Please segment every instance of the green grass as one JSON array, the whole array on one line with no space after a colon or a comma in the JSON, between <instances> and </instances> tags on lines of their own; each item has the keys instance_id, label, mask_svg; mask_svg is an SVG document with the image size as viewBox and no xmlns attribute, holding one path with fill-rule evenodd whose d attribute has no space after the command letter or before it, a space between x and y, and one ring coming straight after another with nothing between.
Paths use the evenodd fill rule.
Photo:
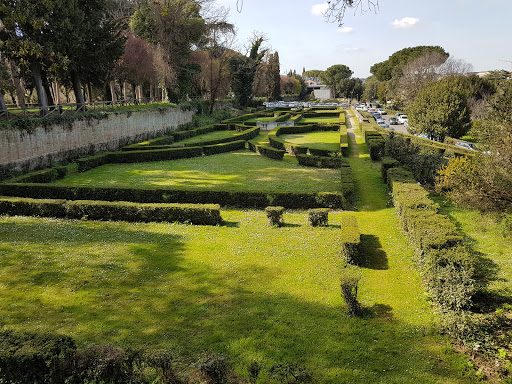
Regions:
<instances>
[{"instance_id":1,"label":"green grass","mask_svg":"<svg viewBox=\"0 0 512 384\"><path fill-rule=\"evenodd\" d=\"M481 213L476 210L463 209L455 206L449 202L437 196L433 196L436 202L440 204L442 209L442 213L446 214L455 222L457 226L466 236L465 240L469 247L480 256L482 260L489 270L490 282L488 288L490 292L502 298L507 302L511 304L510 296L512 292L512 237L504 237L502 229L500 226L500 218L497 214L487 213Z\"/></svg>"},{"instance_id":2,"label":"green grass","mask_svg":"<svg viewBox=\"0 0 512 384\"><path fill-rule=\"evenodd\" d=\"M204 134L185 139L177 142L174 144L177 146L185 144L200 144L206 141L222 139L230 138L236 136L239 132L232 130L228 130L224 131L219 131L211 132Z\"/></svg>"},{"instance_id":3,"label":"green grass","mask_svg":"<svg viewBox=\"0 0 512 384\"><path fill-rule=\"evenodd\" d=\"M267 122L275 121L276 117L277 118L279 117L273 116L269 117L258 117L249 119L244 122L247 123L257 123L258 121Z\"/></svg>"},{"instance_id":4,"label":"green grass","mask_svg":"<svg viewBox=\"0 0 512 384\"><path fill-rule=\"evenodd\" d=\"M330 123L340 123L340 119L338 117L334 117L318 116L320 117L308 118L301 118L298 122L302 124L319 123L327 124Z\"/></svg>"},{"instance_id":5,"label":"green grass","mask_svg":"<svg viewBox=\"0 0 512 384\"><path fill-rule=\"evenodd\" d=\"M285 227L271 228L263 210L222 211L225 225L216 227L161 223L92 222L18 217L0 217L0 326L22 330L46 330L73 336L79 344L108 343L131 346L173 347L192 362L205 350L230 354L241 377L250 361L257 360L267 367L279 363L296 363L312 371L315 383L381 383L408 384L477 382L466 374L467 361L451 349L448 340L435 332L436 317L426 297L413 261L413 251L398 225L377 165L370 160L361 136L357 136L359 158L350 158L359 197L355 212L362 235L362 264L359 297L365 311L361 319L347 316L339 286L340 261L338 257L341 217L345 212L330 212L328 227L309 227L306 211L289 211L284 214ZM62 182L69 183L76 176L91 184L108 183L121 173L117 182L153 185L171 177L168 172L190 172L203 180L196 183L214 189L220 168L232 168L231 172L239 177L258 169L277 178L267 186L295 183L300 174L288 160L277 162L246 152L170 162L114 165L71 176ZM324 191L331 182L314 181L308 176L294 187L319 184ZM323 170L312 169L316 178ZM258 383L269 383L264 376ZM154 179L160 172L168 175ZM195 180L189 175L184 180Z\"/></svg>"},{"instance_id":6,"label":"green grass","mask_svg":"<svg viewBox=\"0 0 512 384\"><path fill-rule=\"evenodd\" d=\"M277 192L295 191L306 192L334 192L340 190L340 176L336 170L300 167L293 158L287 156L284 162L269 159L249 151L240 151L229 153L197 158L158 162L127 164L108 164L83 173L75 173L53 183L57 185L88 186L135 186L147 188L175 188L189 190L270 191Z\"/></svg>"},{"instance_id":7,"label":"green grass","mask_svg":"<svg viewBox=\"0 0 512 384\"><path fill-rule=\"evenodd\" d=\"M326 132L314 132L299 134L295 134L281 135L280 137L288 142L296 144L300 144L312 148L319 149L323 149L333 151L340 151L340 132L328 131Z\"/></svg>"},{"instance_id":8,"label":"green grass","mask_svg":"<svg viewBox=\"0 0 512 384\"><path fill-rule=\"evenodd\" d=\"M125 346L146 345L177 348L183 356L197 357L204 350L227 353L235 359L239 371L255 358L267 365L286 362L299 364L314 372L315 382L328 383L380 382L389 383L466 383L455 370L456 356L447 355L441 339L430 332L432 317L429 305L419 291L419 282L404 254L405 241L397 229L391 231L398 239L381 238L379 252L388 254L388 267L368 266L363 273L360 297L368 312L363 319L347 317L338 287L339 262L337 258L340 212L330 213L330 227L312 229L306 222L307 212L289 212L285 214L286 228L270 228L263 211L224 211L223 216L231 225L216 227L158 224L105 223L13 217L0 217L1 254L0 317L2 326L23 330L46 330L73 336L80 345L109 342ZM386 225L394 219L384 211L361 221L363 233L379 226L374 221L382 215L388 216Z\"/></svg>"}]
</instances>

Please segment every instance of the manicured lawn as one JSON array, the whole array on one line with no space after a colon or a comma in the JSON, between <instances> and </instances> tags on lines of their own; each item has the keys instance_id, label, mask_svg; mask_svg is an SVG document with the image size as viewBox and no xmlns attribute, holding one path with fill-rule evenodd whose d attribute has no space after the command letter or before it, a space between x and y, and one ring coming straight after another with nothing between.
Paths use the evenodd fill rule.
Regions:
<instances>
[{"instance_id":1,"label":"manicured lawn","mask_svg":"<svg viewBox=\"0 0 512 384\"><path fill-rule=\"evenodd\" d=\"M308 168L299 166L296 162L272 160L249 151L241 151L229 153L190 159L156 162L128 164L108 164L83 173L71 174L63 180L55 181L57 185L134 186L149 188L174 188L200 190L267 191L332 192L340 190L340 177L337 170Z\"/></svg>"},{"instance_id":2,"label":"manicured lawn","mask_svg":"<svg viewBox=\"0 0 512 384\"><path fill-rule=\"evenodd\" d=\"M301 118L298 122L302 124L317 123L322 123L326 124L331 123L339 123L340 121L338 117L332 117L318 116L320 117L308 118Z\"/></svg>"},{"instance_id":3,"label":"manicured lawn","mask_svg":"<svg viewBox=\"0 0 512 384\"><path fill-rule=\"evenodd\" d=\"M440 383L471 383L477 381L465 375L467 361L451 349L448 339L438 335L435 326L437 319L426 296L413 261L413 251L399 227L377 164L371 161L364 145L358 145L354 150L360 157L348 159L354 172L358 197L355 212L330 212L328 227L312 228L307 224L307 211L287 211L284 216L286 227L270 228L265 212L256 210L226 210L221 212L226 224L214 227L166 223L97 222L0 216L0 326L22 330L45 330L73 336L80 345L108 343L134 347L173 348L188 363L195 361L205 351L229 354L239 376L244 377L249 362L259 361L267 368L275 364L294 363L312 372L314 383L346 384L359 383L409 384ZM106 165L81 174L73 174L57 183L64 185L133 185L159 188L163 186L197 189L217 189L329 191L340 187L337 171L298 167L289 156L283 161L274 161L247 151L228 154L165 162ZM342 263L338 256L341 218L346 214L357 216L362 237L361 278L358 297L364 309L362 318L348 317L340 294L339 279ZM266 369L258 384L276 383L268 378ZM192 365L186 364L184 369L195 370Z\"/></svg>"},{"instance_id":4,"label":"manicured lawn","mask_svg":"<svg viewBox=\"0 0 512 384\"><path fill-rule=\"evenodd\" d=\"M275 121L276 117L274 116L270 116L272 117L261 117L253 118L246 120L245 121L245 122L250 123L255 123L259 121L260 121L264 122Z\"/></svg>"},{"instance_id":5,"label":"manicured lawn","mask_svg":"<svg viewBox=\"0 0 512 384\"><path fill-rule=\"evenodd\" d=\"M234 130L227 130L225 131L219 131L211 132L182 140L175 143L176 147L184 144L191 144L200 143L205 141L223 139L232 137L240 133Z\"/></svg>"},{"instance_id":6,"label":"manicured lawn","mask_svg":"<svg viewBox=\"0 0 512 384\"><path fill-rule=\"evenodd\" d=\"M297 144L301 144L305 146L318 149L322 149L334 151L340 151L340 132L328 131L326 132L312 132L308 133L298 134L281 135L280 137L288 142Z\"/></svg>"},{"instance_id":7,"label":"manicured lawn","mask_svg":"<svg viewBox=\"0 0 512 384\"><path fill-rule=\"evenodd\" d=\"M338 283L339 270L338 247L340 212L330 213L330 227L312 228L307 225L306 212L294 211L285 214L286 228L269 228L263 211L223 211L227 226L209 227L169 224L135 224L115 222L107 223L14 217L0 217L1 254L0 316L3 326L20 330L44 330L71 335L82 345L92 343L111 343L126 346L172 347L193 361L203 351L227 353L233 358L240 376L252 360L257 360L268 366L279 363L296 363L311 370L317 383L467 383L457 372L457 356L446 352L443 340L432 333L430 327L433 318L409 259L410 250L400 232L392 227L394 219L387 210L357 213L364 233L379 233L387 235L371 239L370 253L373 259L363 271L360 298L367 311L363 318L349 318L344 310ZM376 221L386 218L381 227Z\"/></svg>"}]
</instances>

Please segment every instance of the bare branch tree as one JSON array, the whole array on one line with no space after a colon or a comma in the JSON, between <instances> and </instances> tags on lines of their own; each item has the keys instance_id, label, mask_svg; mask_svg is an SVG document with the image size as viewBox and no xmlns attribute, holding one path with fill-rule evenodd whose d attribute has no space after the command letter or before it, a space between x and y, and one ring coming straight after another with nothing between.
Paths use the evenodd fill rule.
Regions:
<instances>
[{"instance_id":1,"label":"bare branch tree","mask_svg":"<svg viewBox=\"0 0 512 384\"><path fill-rule=\"evenodd\" d=\"M339 26L343 26L343 20L345 16L347 9L353 9L356 14L358 11L362 14L369 11L372 12L377 12L379 8L379 0L332 0L334 1L327 1L328 7L324 15L327 21L332 22L336 22Z\"/></svg>"}]
</instances>

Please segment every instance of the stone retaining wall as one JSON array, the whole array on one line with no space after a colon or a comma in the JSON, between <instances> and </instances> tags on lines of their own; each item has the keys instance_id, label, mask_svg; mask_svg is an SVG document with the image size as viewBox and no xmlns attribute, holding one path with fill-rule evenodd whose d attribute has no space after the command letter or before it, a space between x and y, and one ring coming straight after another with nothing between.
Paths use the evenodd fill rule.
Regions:
<instances>
[{"instance_id":1,"label":"stone retaining wall","mask_svg":"<svg viewBox=\"0 0 512 384\"><path fill-rule=\"evenodd\" d=\"M167 108L159 110L110 114L105 119L77 120L70 124L55 125L49 128L39 127L30 132L19 130L0 130L0 179L5 178L17 172L24 172L47 167L58 162L66 163L80 157L94 154L103 151L116 150L125 145L166 134L175 130L183 124L190 123L195 112L183 110L179 108Z\"/></svg>"}]
</instances>

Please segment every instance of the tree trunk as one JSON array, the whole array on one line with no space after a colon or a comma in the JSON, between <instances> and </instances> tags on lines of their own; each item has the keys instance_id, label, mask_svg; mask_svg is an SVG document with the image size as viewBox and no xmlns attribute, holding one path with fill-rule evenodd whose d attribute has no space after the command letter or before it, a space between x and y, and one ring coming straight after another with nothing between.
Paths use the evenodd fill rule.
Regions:
<instances>
[{"instance_id":1,"label":"tree trunk","mask_svg":"<svg viewBox=\"0 0 512 384\"><path fill-rule=\"evenodd\" d=\"M44 114L46 113L48 107L48 103L46 94L44 88L41 73L41 65L37 62L32 62L30 66L34 79L38 100L38 104L41 110L41 113Z\"/></svg>"},{"instance_id":2,"label":"tree trunk","mask_svg":"<svg viewBox=\"0 0 512 384\"><path fill-rule=\"evenodd\" d=\"M47 96L47 101L50 106L53 106L54 104L54 98L53 98L49 82L45 72L43 71L41 74L42 78L43 86Z\"/></svg>"},{"instance_id":3,"label":"tree trunk","mask_svg":"<svg viewBox=\"0 0 512 384\"><path fill-rule=\"evenodd\" d=\"M59 84L55 81L52 82L52 87L55 98L55 100L54 100L56 104L61 104L60 89L60 88Z\"/></svg>"},{"instance_id":4,"label":"tree trunk","mask_svg":"<svg viewBox=\"0 0 512 384\"><path fill-rule=\"evenodd\" d=\"M123 98L125 102L127 102L128 96L128 84L125 80L123 83Z\"/></svg>"},{"instance_id":5,"label":"tree trunk","mask_svg":"<svg viewBox=\"0 0 512 384\"><path fill-rule=\"evenodd\" d=\"M82 92L80 80L78 74L75 70L72 70L70 74L74 92L75 94L76 103L81 105L85 104L85 102L84 97Z\"/></svg>"},{"instance_id":6,"label":"tree trunk","mask_svg":"<svg viewBox=\"0 0 512 384\"><path fill-rule=\"evenodd\" d=\"M1 90L0 92L0 111L7 111L7 107L5 102L4 95Z\"/></svg>"},{"instance_id":7,"label":"tree trunk","mask_svg":"<svg viewBox=\"0 0 512 384\"><path fill-rule=\"evenodd\" d=\"M10 67L12 80L15 87L16 93L16 99L17 107L21 109L26 109L25 98L25 91L22 83L20 70L18 66L14 62L13 60L9 60Z\"/></svg>"},{"instance_id":8,"label":"tree trunk","mask_svg":"<svg viewBox=\"0 0 512 384\"><path fill-rule=\"evenodd\" d=\"M117 101L116 90L115 81L110 81L110 87L111 99L113 103L116 103Z\"/></svg>"},{"instance_id":9,"label":"tree trunk","mask_svg":"<svg viewBox=\"0 0 512 384\"><path fill-rule=\"evenodd\" d=\"M89 99L89 101L92 105L94 97L93 96L93 89L91 83L88 83L87 86L88 93Z\"/></svg>"}]
</instances>

